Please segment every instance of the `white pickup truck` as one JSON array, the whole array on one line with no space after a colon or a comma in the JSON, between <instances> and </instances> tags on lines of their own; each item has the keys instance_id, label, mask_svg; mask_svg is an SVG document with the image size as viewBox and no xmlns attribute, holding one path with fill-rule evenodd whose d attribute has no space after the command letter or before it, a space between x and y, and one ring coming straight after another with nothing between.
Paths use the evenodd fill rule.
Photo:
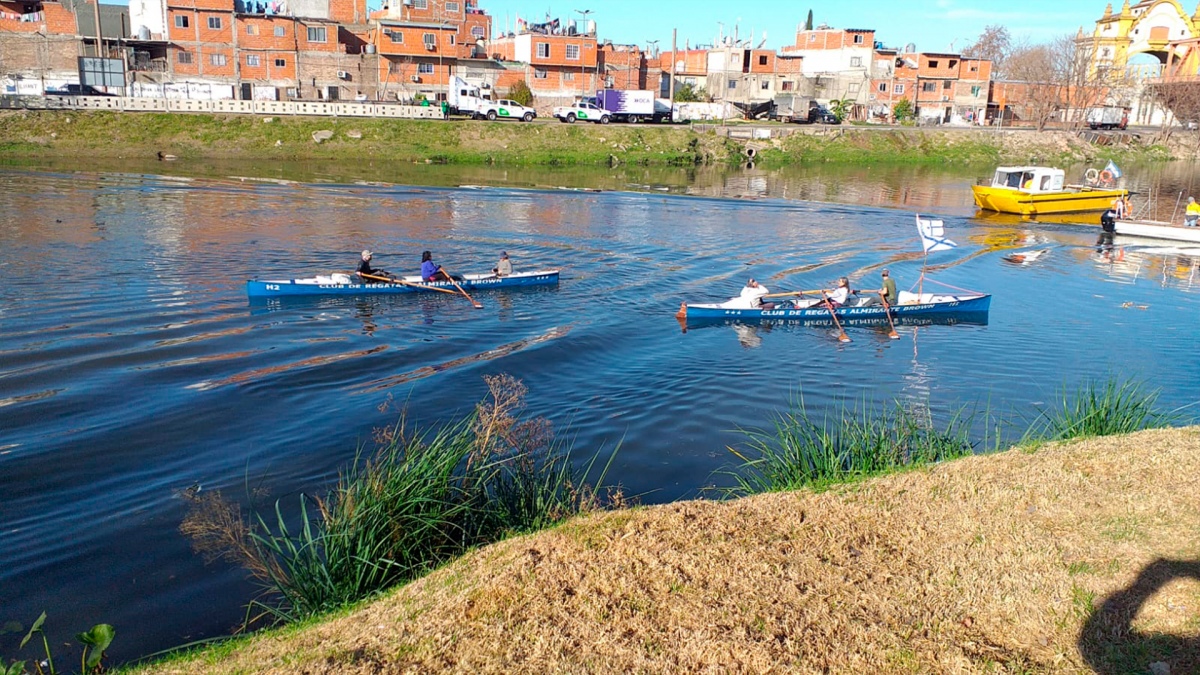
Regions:
<instances>
[{"instance_id":1,"label":"white pickup truck","mask_svg":"<svg viewBox=\"0 0 1200 675\"><path fill-rule=\"evenodd\" d=\"M584 101L576 101L572 106L561 106L554 108L553 115L563 123L574 123L578 120L589 121L601 124L608 124L612 119L612 113L592 103Z\"/></svg>"},{"instance_id":2,"label":"white pickup truck","mask_svg":"<svg viewBox=\"0 0 1200 675\"><path fill-rule=\"evenodd\" d=\"M503 99L498 101L488 101L481 104L476 112L477 116L488 120L507 119L515 119L527 122L533 121L536 117L536 111L532 108L527 107L513 101Z\"/></svg>"}]
</instances>

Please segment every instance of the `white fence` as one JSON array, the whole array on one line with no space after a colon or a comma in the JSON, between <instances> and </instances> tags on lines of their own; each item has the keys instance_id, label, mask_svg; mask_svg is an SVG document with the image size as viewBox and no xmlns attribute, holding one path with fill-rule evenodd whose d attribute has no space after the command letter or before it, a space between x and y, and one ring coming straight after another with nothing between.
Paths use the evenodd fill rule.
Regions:
<instances>
[{"instance_id":1,"label":"white fence","mask_svg":"<svg viewBox=\"0 0 1200 675\"><path fill-rule=\"evenodd\" d=\"M0 95L0 109L59 109L104 110L136 112L179 112L276 115L379 117L421 119L445 119L441 108L435 105L421 106L381 103L306 101L231 100L199 100L159 98L100 96L26 96Z\"/></svg>"}]
</instances>

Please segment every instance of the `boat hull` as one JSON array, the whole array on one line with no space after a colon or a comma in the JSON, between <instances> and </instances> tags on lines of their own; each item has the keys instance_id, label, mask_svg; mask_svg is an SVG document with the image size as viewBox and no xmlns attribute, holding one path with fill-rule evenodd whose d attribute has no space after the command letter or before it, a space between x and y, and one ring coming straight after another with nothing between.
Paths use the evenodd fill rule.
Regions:
<instances>
[{"instance_id":1,"label":"boat hull","mask_svg":"<svg viewBox=\"0 0 1200 675\"><path fill-rule=\"evenodd\" d=\"M359 295L392 295L435 292L430 288L436 288L458 292L451 282L413 282L416 286L386 283L372 284L350 283L324 283L315 279L292 279L288 280L247 280L247 293L250 298L264 298L298 296ZM467 274L459 284L464 290L482 290L516 288L551 285L557 285L559 281L559 270L545 270L536 272L520 273L500 278L490 274Z\"/></svg>"},{"instance_id":2,"label":"boat hull","mask_svg":"<svg viewBox=\"0 0 1200 675\"><path fill-rule=\"evenodd\" d=\"M1115 225L1116 234L1121 235L1175 241L1179 241L1200 244L1200 227L1186 227L1160 221L1130 220L1118 220Z\"/></svg>"},{"instance_id":3,"label":"boat hull","mask_svg":"<svg viewBox=\"0 0 1200 675\"><path fill-rule=\"evenodd\" d=\"M974 185L972 187L975 203L981 209L1030 217L1047 214L1053 214L1103 211L1111 206L1114 200L1125 195L1126 191L1122 189L1098 189L1082 188L1075 190L1047 193L1029 193L1014 188Z\"/></svg>"},{"instance_id":4,"label":"boat hull","mask_svg":"<svg viewBox=\"0 0 1200 675\"><path fill-rule=\"evenodd\" d=\"M820 306L805 308L748 309L724 308L715 304L685 305L684 312L688 323L695 321L728 320L751 322L767 320L791 320L816 323L833 323L828 308ZM924 302L891 306L891 315L894 320L912 318L962 314L974 314L985 313L989 310L991 297L988 293L965 295L933 295ZM849 321L887 320L887 313L881 304L865 307L843 307L835 310L839 321Z\"/></svg>"}]
</instances>

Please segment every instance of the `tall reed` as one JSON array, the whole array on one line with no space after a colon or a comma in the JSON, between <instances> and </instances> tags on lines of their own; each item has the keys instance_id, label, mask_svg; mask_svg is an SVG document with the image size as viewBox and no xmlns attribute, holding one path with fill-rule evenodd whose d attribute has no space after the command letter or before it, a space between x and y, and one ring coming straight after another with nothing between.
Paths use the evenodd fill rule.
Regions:
<instances>
[{"instance_id":1,"label":"tall reed","mask_svg":"<svg viewBox=\"0 0 1200 675\"><path fill-rule=\"evenodd\" d=\"M1054 405L1041 410L1026 434L1026 441L1060 440L1130 433L1144 429L1167 427L1178 420L1172 413L1159 411L1156 406L1159 391L1147 389L1141 382L1129 380L1122 381L1110 376L1101 382L1091 379L1085 380L1073 392L1064 387L1058 392Z\"/></svg>"},{"instance_id":2,"label":"tall reed","mask_svg":"<svg viewBox=\"0 0 1200 675\"><path fill-rule=\"evenodd\" d=\"M526 390L520 382L508 376L486 377L491 395L465 419L431 432L410 431L404 420L376 435L381 445L372 455L359 454L325 498L301 496L297 526L277 501L270 519L258 514L243 520L235 505L215 494L198 498L182 528L198 550L238 561L266 585L274 600L262 605L280 619L291 620L336 608L422 574L471 547L495 541L514 533L542 528L583 511L603 507L607 497L619 500L619 493L598 491L587 484L598 454L583 469L574 469L569 447L555 440L546 419L519 420ZM607 465L595 479L602 484Z\"/></svg>"},{"instance_id":3,"label":"tall reed","mask_svg":"<svg viewBox=\"0 0 1200 675\"><path fill-rule=\"evenodd\" d=\"M972 450L970 435L974 417L959 411L939 428L927 410L915 410L899 401L875 407L865 402L852 407L843 404L838 411L817 421L812 418L801 399L793 403L790 410L777 416L771 429L747 429L744 450L730 449L742 463L730 473L736 485L727 493L734 495L787 490L847 481L904 467L917 466L970 454Z\"/></svg>"}]
</instances>

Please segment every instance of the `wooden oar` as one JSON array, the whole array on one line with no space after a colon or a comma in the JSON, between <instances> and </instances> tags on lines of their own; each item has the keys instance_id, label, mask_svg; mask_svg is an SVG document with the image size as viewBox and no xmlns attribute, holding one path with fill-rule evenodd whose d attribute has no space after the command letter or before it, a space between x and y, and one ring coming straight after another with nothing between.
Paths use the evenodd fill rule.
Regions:
<instances>
[{"instance_id":1,"label":"wooden oar","mask_svg":"<svg viewBox=\"0 0 1200 675\"><path fill-rule=\"evenodd\" d=\"M475 301L458 283L452 276L441 267L439 267L439 271L451 281L451 282L466 299L471 302L474 308L478 309L482 309L483 305Z\"/></svg>"},{"instance_id":2,"label":"wooden oar","mask_svg":"<svg viewBox=\"0 0 1200 675\"><path fill-rule=\"evenodd\" d=\"M831 301L825 291L821 289L821 294L825 302L826 307L830 313L835 325L839 331L839 341L845 343L851 342L851 340L846 334L837 318Z\"/></svg>"},{"instance_id":3,"label":"wooden oar","mask_svg":"<svg viewBox=\"0 0 1200 675\"><path fill-rule=\"evenodd\" d=\"M767 298L780 297L797 296L807 294L811 294L820 292L819 288L814 290L772 293L761 296Z\"/></svg>"},{"instance_id":4,"label":"wooden oar","mask_svg":"<svg viewBox=\"0 0 1200 675\"><path fill-rule=\"evenodd\" d=\"M405 280L360 273L361 277L392 283L400 284L423 290L428 290L457 295L459 294L448 289L409 282Z\"/></svg>"},{"instance_id":5,"label":"wooden oar","mask_svg":"<svg viewBox=\"0 0 1200 675\"><path fill-rule=\"evenodd\" d=\"M888 335L890 339L899 339L899 335L895 329L893 321L891 316L889 303L887 302L885 293L880 293L881 299L885 309L885 314L887 317L890 328L890 331Z\"/></svg>"}]
</instances>

